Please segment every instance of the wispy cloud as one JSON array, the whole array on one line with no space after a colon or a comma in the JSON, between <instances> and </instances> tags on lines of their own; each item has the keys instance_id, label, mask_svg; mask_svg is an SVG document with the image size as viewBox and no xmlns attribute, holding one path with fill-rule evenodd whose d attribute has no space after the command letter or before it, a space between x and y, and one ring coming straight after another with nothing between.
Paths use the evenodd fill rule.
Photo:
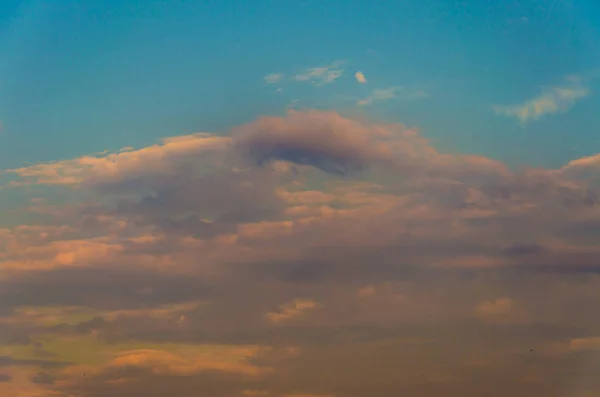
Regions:
<instances>
[{"instance_id":1,"label":"wispy cloud","mask_svg":"<svg viewBox=\"0 0 600 397\"><path fill-rule=\"evenodd\" d=\"M318 86L325 85L333 82L342 76L344 69L342 68L344 61L337 60L326 66L308 68L303 72L295 75L291 78L298 82L308 82Z\"/></svg>"},{"instance_id":2,"label":"wispy cloud","mask_svg":"<svg viewBox=\"0 0 600 397\"><path fill-rule=\"evenodd\" d=\"M429 98L429 94L425 91L421 90L409 91L401 86L393 86L388 88L382 89L375 89L370 95L363 99L357 101L357 105L362 106L370 105L376 102L390 100L399 97L412 100L415 99Z\"/></svg>"},{"instance_id":3,"label":"wispy cloud","mask_svg":"<svg viewBox=\"0 0 600 397\"><path fill-rule=\"evenodd\" d=\"M285 75L281 73L273 73L269 74L264 77L264 81L268 84L272 84L277 83L284 79Z\"/></svg>"},{"instance_id":4,"label":"wispy cloud","mask_svg":"<svg viewBox=\"0 0 600 397\"><path fill-rule=\"evenodd\" d=\"M493 109L497 114L516 118L524 123L537 120L546 115L566 112L570 110L578 100L582 99L590 95L591 91L588 87L584 85L582 79L576 76L570 76L565 84L558 86L546 87L541 94L531 99L519 104L504 106L494 106Z\"/></svg>"},{"instance_id":5,"label":"wispy cloud","mask_svg":"<svg viewBox=\"0 0 600 397\"><path fill-rule=\"evenodd\" d=\"M355 73L355 77L358 82L363 84L367 82L367 80L363 72L359 71Z\"/></svg>"},{"instance_id":6,"label":"wispy cloud","mask_svg":"<svg viewBox=\"0 0 600 397\"><path fill-rule=\"evenodd\" d=\"M383 89L375 89L372 94L367 97L363 99L358 101L357 104L363 106L372 104L373 102L389 100L395 98L398 91L403 87L396 86Z\"/></svg>"},{"instance_id":7,"label":"wispy cloud","mask_svg":"<svg viewBox=\"0 0 600 397\"><path fill-rule=\"evenodd\" d=\"M303 315L307 312L315 309L319 307L319 304L314 301L310 299L297 299L280 306L279 311L275 312L270 312L266 314L268 320L273 323L279 323L284 322Z\"/></svg>"}]
</instances>

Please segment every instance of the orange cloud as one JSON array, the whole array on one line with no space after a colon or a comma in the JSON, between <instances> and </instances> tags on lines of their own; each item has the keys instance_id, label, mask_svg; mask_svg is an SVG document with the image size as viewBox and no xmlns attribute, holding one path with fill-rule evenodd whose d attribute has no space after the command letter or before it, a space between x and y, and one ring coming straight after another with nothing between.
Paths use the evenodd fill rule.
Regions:
<instances>
[{"instance_id":1,"label":"orange cloud","mask_svg":"<svg viewBox=\"0 0 600 397\"><path fill-rule=\"evenodd\" d=\"M219 137L208 134L200 133L189 135L169 138L165 138L162 143L141 149L107 154L103 156L86 156L71 160L59 161L54 163L40 164L28 167L8 170L4 173L12 173L24 179L21 183L33 183L49 185L75 185L83 183L105 183L122 180L131 177L137 177L141 174L160 175L175 172L178 162L182 159L208 152L221 151L229 145L230 139L226 137Z\"/></svg>"},{"instance_id":2,"label":"orange cloud","mask_svg":"<svg viewBox=\"0 0 600 397\"><path fill-rule=\"evenodd\" d=\"M297 299L290 302L280 306L280 310L277 312L271 312L266 314L267 319L271 322L276 324L280 323L296 318L305 314L310 311L317 309L320 305L316 302L312 300L308 299Z\"/></svg>"},{"instance_id":3,"label":"orange cloud","mask_svg":"<svg viewBox=\"0 0 600 397\"><path fill-rule=\"evenodd\" d=\"M366 83L367 81L366 77L365 76L362 72L359 71L355 73L355 77L358 82L362 84Z\"/></svg>"},{"instance_id":4,"label":"orange cloud","mask_svg":"<svg viewBox=\"0 0 600 397\"><path fill-rule=\"evenodd\" d=\"M261 351L256 347L230 347L213 351L209 348L206 353L196 351L192 354L186 354L185 352L173 353L165 351L148 349L123 352L110 362L110 366L118 368L129 367L149 368L154 374L166 374L183 376L190 375L200 372L213 370L236 373L252 376L259 376L271 371L271 369L255 367L245 361L255 356Z\"/></svg>"},{"instance_id":5,"label":"orange cloud","mask_svg":"<svg viewBox=\"0 0 600 397\"><path fill-rule=\"evenodd\" d=\"M513 300L509 298L499 298L497 299L483 302L478 305L475 310L478 315L483 316L492 316L505 315L509 314L513 308Z\"/></svg>"}]
</instances>

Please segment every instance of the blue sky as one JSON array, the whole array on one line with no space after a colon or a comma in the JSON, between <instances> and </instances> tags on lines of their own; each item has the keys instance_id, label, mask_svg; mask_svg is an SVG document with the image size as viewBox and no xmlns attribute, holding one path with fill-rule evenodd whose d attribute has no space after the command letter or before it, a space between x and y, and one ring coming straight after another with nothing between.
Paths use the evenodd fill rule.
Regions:
<instances>
[{"instance_id":1,"label":"blue sky","mask_svg":"<svg viewBox=\"0 0 600 397\"><path fill-rule=\"evenodd\" d=\"M26 161L37 162L77 156L101 150L152 143L160 137L198 131L220 132L262 114L281 114L294 99L301 106L357 111L416 126L443 147L483 154L513 162L558 165L575 156L590 154L600 146L595 135L600 125L598 98L593 95L594 79L585 82L592 92L574 103L567 112L549 115L525 124L493 113L492 106L518 104L540 95L543 87L563 85L568 74L596 74L600 62L599 13L594 1L400 1L390 2L352 1L168 1L90 1L3 1L0 22L0 117L3 127L0 164L3 168L17 166ZM333 83L318 87L300 83L264 84L263 77L270 73L298 74L307 68L325 66L337 60L345 60L343 75ZM429 97L416 100L389 99L358 109L350 98L395 86L426 91ZM367 84L357 84L352 75L357 71L365 72ZM280 86L284 92L272 92Z\"/></svg>"}]
</instances>

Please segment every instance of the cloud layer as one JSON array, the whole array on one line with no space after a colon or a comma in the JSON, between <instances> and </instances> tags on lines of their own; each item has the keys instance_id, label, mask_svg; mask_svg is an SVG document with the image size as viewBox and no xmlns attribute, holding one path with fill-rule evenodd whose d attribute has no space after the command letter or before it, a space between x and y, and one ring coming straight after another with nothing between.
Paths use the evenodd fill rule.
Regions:
<instances>
[{"instance_id":1,"label":"cloud layer","mask_svg":"<svg viewBox=\"0 0 600 397\"><path fill-rule=\"evenodd\" d=\"M397 395L580 396L598 392L600 319L595 315L600 297L598 156L576 159L558 169L512 169L501 162L481 156L447 153L431 144L415 127L346 118L333 111L291 111L283 117L261 117L221 135L203 133L167 138L153 146L34 165L3 171L2 188L31 194L31 201L10 210L28 212L22 224L4 224L0 233L0 395L39 396L196 396L199 390L214 396L393 396Z\"/></svg>"}]
</instances>

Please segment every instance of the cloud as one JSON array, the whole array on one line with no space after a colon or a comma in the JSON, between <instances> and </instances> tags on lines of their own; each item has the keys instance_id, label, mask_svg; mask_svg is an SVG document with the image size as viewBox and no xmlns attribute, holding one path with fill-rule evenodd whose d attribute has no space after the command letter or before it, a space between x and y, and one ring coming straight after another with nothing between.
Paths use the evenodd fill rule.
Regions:
<instances>
[{"instance_id":1,"label":"cloud","mask_svg":"<svg viewBox=\"0 0 600 397\"><path fill-rule=\"evenodd\" d=\"M481 156L447 152L433 145L420 130L400 124L353 119L333 111L312 110L261 117L220 134L203 133L165 139L151 146L32 165L3 172L2 188L30 197L1 210L28 216L20 223L4 220L0 227L0 371L8 379L0 383L0 395L22 389L39 395L134 396L195 396L200 389L216 397L305 395L350 397L408 395L558 395L574 380L573 367L588 375L591 390L600 390L592 367L600 325L596 312L600 295L598 272L600 221L596 156L574 159L561 167L512 169L500 161Z\"/></svg>"},{"instance_id":2,"label":"cloud","mask_svg":"<svg viewBox=\"0 0 600 397\"><path fill-rule=\"evenodd\" d=\"M247 359L258 354L260 350L256 347L228 347L209 346L205 348L199 347L196 352L190 351L169 352L161 350L146 349L121 352L107 365L116 368L136 367L149 369L155 374L166 374L182 376L191 375L198 372L214 370L226 372L239 373L252 376L258 376L271 369L259 368L246 363Z\"/></svg>"},{"instance_id":3,"label":"cloud","mask_svg":"<svg viewBox=\"0 0 600 397\"><path fill-rule=\"evenodd\" d=\"M367 80L365 76L362 72L359 71L355 73L355 77L358 82L363 84L367 82Z\"/></svg>"},{"instance_id":4,"label":"cloud","mask_svg":"<svg viewBox=\"0 0 600 397\"><path fill-rule=\"evenodd\" d=\"M283 397L335 397L334 395L330 394L322 394L324 395L319 394L315 394L299 393L288 393L290 394L285 394L285 396Z\"/></svg>"},{"instance_id":5,"label":"cloud","mask_svg":"<svg viewBox=\"0 0 600 397\"><path fill-rule=\"evenodd\" d=\"M295 318L303 315L307 312L315 309L319 307L319 304L312 300L308 299L296 299L286 304L281 305L279 312L270 312L266 314L267 319L271 322L276 324L294 319Z\"/></svg>"},{"instance_id":6,"label":"cloud","mask_svg":"<svg viewBox=\"0 0 600 397\"><path fill-rule=\"evenodd\" d=\"M515 118L522 122L526 122L535 121L547 115L567 112L580 100L590 95L591 91L589 87L585 86L579 77L571 77L566 84L558 86L550 87L545 88L541 94L531 99L519 104L507 106L494 106L493 109L497 114Z\"/></svg>"},{"instance_id":7,"label":"cloud","mask_svg":"<svg viewBox=\"0 0 600 397\"><path fill-rule=\"evenodd\" d=\"M75 185L88 182L95 184L109 184L113 181L122 180L130 176L135 178L144 177L154 177L176 172L181 160L202 153L208 154L221 151L229 144L230 139L226 137L221 137L200 133L164 139L160 144L133 151L124 151L97 156L86 156L73 160L61 161L5 171L3 172L15 174L25 179L34 178L39 183L50 185Z\"/></svg>"},{"instance_id":8,"label":"cloud","mask_svg":"<svg viewBox=\"0 0 600 397\"><path fill-rule=\"evenodd\" d=\"M307 82L317 86L329 84L341 77L344 71L342 67L345 61L335 61L330 64L325 66L309 68L303 72L292 76L293 79L298 82Z\"/></svg>"},{"instance_id":9,"label":"cloud","mask_svg":"<svg viewBox=\"0 0 600 397\"><path fill-rule=\"evenodd\" d=\"M269 396L269 392L268 391L260 390L243 390L242 393L243 396L252 397L265 397Z\"/></svg>"},{"instance_id":10,"label":"cloud","mask_svg":"<svg viewBox=\"0 0 600 397\"><path fill-rule=\"evenodd\" d=\"M483 302L477 306L476 311L478 314L485 315L492 315L505 314L509 313L513 306L513 301L509 298L499 298L495 300Z\"/></svg>"},{"instance_id":11,"label":"cloud","mask_svg":"<svg viewBox=\"0 0 600 397\"><path fill-rule=\"evenodd\" d=\"M185 264L201 251L210 257L229 262L262 260L264 264L253 269L257 275L273 261L302 252L313 261L327 261L314 269L291 261L279 269L291 272L286 276L300 279L343 270L332 263L339 254L315 249L303 250L298 240L308 247L326 238L332 248L347 239L366 249L372 245L374 250L397 249L412 253L414 263L450 267L495 267L518 262L522 256L509 254L516 241L504 241L505 246L483 249L485 243L471 223L492 229L503 222L520 229L528 218L539 216L532 203L543 199L544 208L580 211L592 210L596 196L578 180L569 180L568 169L550 170L540 174L512 173L501 163L476 156L450 155L438 152L417 131L398 124L376 124L347 119L334 112L308 111L290 111L286 117L265 117L233 129L232 138L198 135L168 140L149 149L37 165L10 171L31 183L68 186L63 175L77 175L76 189L84 186L108 203L86 209L70 222L57 229L24 229L6 230L3 238L9 248L3 256L2 277L12 278L21 273L104 267L114 272L116 263L126 260L139 271L162 271L179 263L183 272L214 272L220 261L197 261L189 269ZM317 177L311 169L325 171L327 179L337 174L366 179L374 166L383 180L403 175L402 183L349 186L341 190L330 189L318 192L292 193L292 186L302 186L301 179ZM538 245L546 247L527 256L529 264L561 267L567 256L576 256L583 267L593 267L594 248L540 241ZM406 232L403 225L414 219L431 219L432 225L424 226L422 238L393 241ZM455 240L450 236L438 235L446 228L463 227L474 239ZM380 231L362 237L352 224ZM278 245L260 249L267 238L279 241ZM439 241L438 251L430 251L432 241ZM450 249L463 251L448 257Z\"/></svg>"},{"instance_id":12,"label":"cloud","mask_svg":"<svg viewBox=\"0 0 600 397\"><path fill-rule=\"evenodd\" d=\"M396 87L392 87L385 89L375 89L371 95L364 99L358 101L357 104L363 106L372 104L373 102L389 100L395 98L397 94L397 91L401 89L401 87L394 86Z\"/></svg>"},{"instance_id":13,"label":"cloud","mask_svg":"<svg viewBox=\"0 0 600 397\"><path fill-rule=\"evenodd\" d=\"M600 169L600 154L594 154L596 155L587 156L569 161L566 165L562 167L563 173L567 174L575 178L594 179Z\"/></svg>"},{"instance_id":14,"label":"cloud","mask_svg":"<svg viewBox=\"0 0 600 397\"><path fill-rule=\"evenodd\" d=\"M269 74L264 77L264 81L268 84L278 83L279 82L285 78L285 75L281 73L271 73L273 74Z\"/></svg>"},{"instance_id":15,"label":"cloud","mask_svg":"<svg viewBox=\"0 0 600 397\"><path fill-rule=\"evenodd\" d=\"M569 341L569 348L571 351L588 350L600 349L600 337L589 337L585 338L576 338Z\"/></svg>"},{"instance_id":16,"label":"cloud","mask_svg":"<svg viewBox=\"0 0 600 397\"><path fill-rule=\"evenodd\" d=\"M379 143L387 137L378 131L344 118L335 113L310 111L302 112L290 110L287 118L264 117L254 122L235 128L232 132L235 137L235 143L238 148L247 152L261 164L275 160L283 160L299 164L309 164L326 171L338 174L346 174L375 163L383 162L390 158L390 152L384 143Z\"/></svg>"},{"instance_id":17,"label":"cloud","mask_svg":"<svg viewBox=\"0 0 600 397\"><path fill-rule=\"evenodd\" d=\"M31 382L37 384L41 384L50 385L54 384L55 379L54 378L54 377L46 373L42 372L36 374L31 378Z\"/></svg>"},{"instance_id":18,"label":"cloud","mask_svg":"<svg viewBox=\"0 0 600 397\"><path fill-rule=\"evenodd\" d=\"M21 369L14 369L11 373L10 380L6 381L0 381L0 394L4 396L25 397L61 397L65 394L50 389L32 380L33 374L30 370L19 368Z\"/></svg>"},{"instance_id":19,"label":"cloud","mask_svg":"<svg viewBox=\"0 0 600 397\"><path fill-rule=\"evenodd\" d=\"M409 100L428 98L429 96L426 92L422 90L412 91L407 91L404 87L398 86L393 86L388 88L382 89L376 89L367 97L358 101L357 100L357 105L362 106L371 105L376 102L387 101L396 98L401 98Z\"/></svg>"}]
</instances>

